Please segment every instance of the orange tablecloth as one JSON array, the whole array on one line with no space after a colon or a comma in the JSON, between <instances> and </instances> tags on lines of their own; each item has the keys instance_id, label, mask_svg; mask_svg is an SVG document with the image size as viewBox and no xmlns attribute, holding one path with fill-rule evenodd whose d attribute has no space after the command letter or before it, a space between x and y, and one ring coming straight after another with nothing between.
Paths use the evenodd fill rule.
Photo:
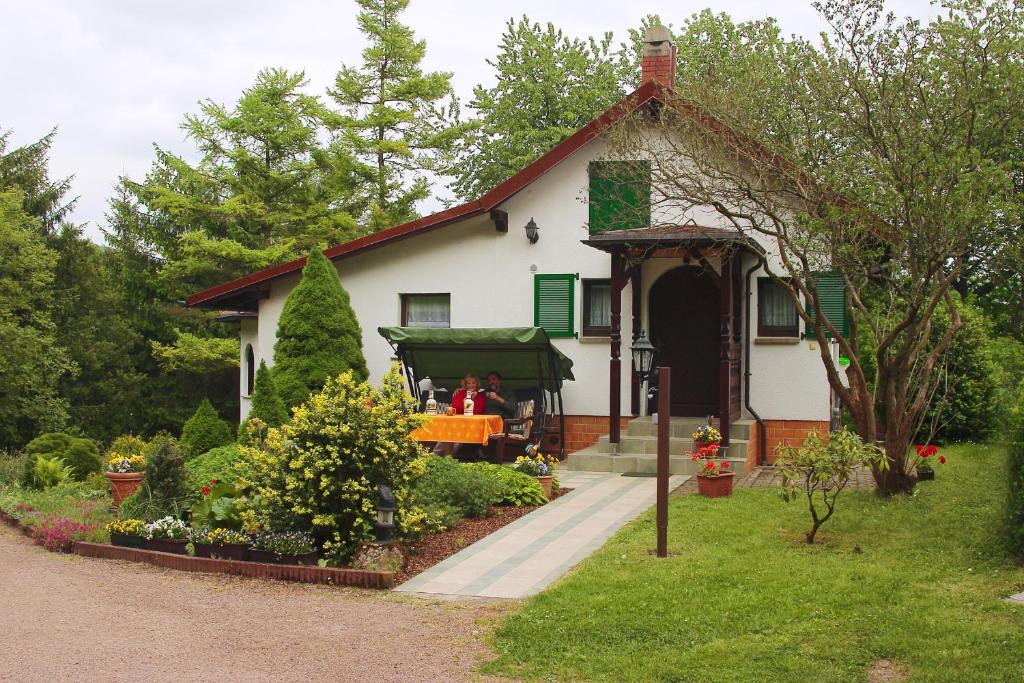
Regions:
<instances>
[{"instance_id":1,"label":"orange tablecloth","mask_svg":"<svg viewBox=\"0 0 1024 683\"><path fill-rule=\"evenodd\" d=\"M428 422L410 434L411 438L420 441L452 442L457 443L475 443L486 445L491 434L503 432L503 421L501 417L496 415L475 415L471 416L459 415L450 416L444 415L431 416Z\"/></svg>"}]
</instances>

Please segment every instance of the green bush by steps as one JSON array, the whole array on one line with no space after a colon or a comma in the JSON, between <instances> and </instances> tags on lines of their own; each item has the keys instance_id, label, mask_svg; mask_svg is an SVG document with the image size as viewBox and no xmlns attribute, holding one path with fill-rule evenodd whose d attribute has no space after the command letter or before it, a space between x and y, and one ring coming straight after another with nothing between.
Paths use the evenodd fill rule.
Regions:
<instances>
[{"instance_id":1,"label":"green bush by steps","mask_svg":"<svg viewBox=\"0 0 1024 683\"><path fill-rule=\"evenodd\" d=\"M23 464L21 483L27 486L35 486L35 466L37 457L58 458L67 466L71 468L71 477L77 481L83 481L90 473L102 471L103 465L99 450L95 442L89 439L76 437L63 433L45 433L32 440L25 448L26 457Z\"/></svg>"},{"instance_id":2,"label":"green bush by steps","mask_svg":"<svg viewBox=\"0 0 1024 683\"><path fill-rule=\"evenodd\" d=\"M195 412L184 425L180 440L180 444L187 459L197 456L219 446L223 446L233 443L235 439L235 434L231 424L221 418L209 400L204 398Z\"/></svg>"}]
</instances>

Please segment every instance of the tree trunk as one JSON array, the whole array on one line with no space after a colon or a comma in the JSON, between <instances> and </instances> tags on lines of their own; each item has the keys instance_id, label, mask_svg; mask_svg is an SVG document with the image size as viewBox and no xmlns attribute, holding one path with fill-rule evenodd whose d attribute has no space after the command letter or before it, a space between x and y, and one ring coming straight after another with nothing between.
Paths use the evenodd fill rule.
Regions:
<instances>
[{"instance_id":1,"label":"tree trunk","mask_svg":"<svg viewBox=\"0 0 1024 683\"><path fill-rule=\"evenodd\" d=\"M902 449L898 456L893 455L887 444L886 457L888 461L888 469L882 471L876 464L872 469L878 493L886 498L891 495L912 493L917 481L915 477L906 472L906 448Z\"/></svg>"}]
</instances>

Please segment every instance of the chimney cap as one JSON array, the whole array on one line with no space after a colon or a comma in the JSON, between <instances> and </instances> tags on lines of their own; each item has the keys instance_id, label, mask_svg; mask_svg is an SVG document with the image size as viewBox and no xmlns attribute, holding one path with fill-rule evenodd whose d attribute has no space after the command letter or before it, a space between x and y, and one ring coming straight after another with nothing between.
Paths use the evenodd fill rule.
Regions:
<instances>
[{"instance_id":1,"label":"chimney cap","mask_svg":"<svg viewBox=\"0 0 1024 683\"><path fill-rule=\"evenodd\" d=\"M647 43L657 43L670 42L672 39L671 35L667 28L661 25L653 25L646 31L644 42Z\"/></svg>"}]
</instances>

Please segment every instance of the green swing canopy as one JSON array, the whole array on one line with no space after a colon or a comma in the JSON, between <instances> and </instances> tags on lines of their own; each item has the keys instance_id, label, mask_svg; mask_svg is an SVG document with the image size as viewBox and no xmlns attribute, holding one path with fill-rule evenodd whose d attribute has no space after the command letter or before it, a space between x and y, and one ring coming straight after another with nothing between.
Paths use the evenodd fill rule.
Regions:
<instances>
[{"instance_id":1,"label":"green swing canopy","mask_svg":"<svg viewBox=\"0 0 1024 683\"><path fill-rule=\"evenodd\" d=\"M469 373L474 373L483 379L488 372L495 371L500 372L505 386L513 389L541 387L550 391L559 391L564 380L574 380L572 369L573 361L552 345L546 331L538 327L472 328L379 327L378 331L392 346L416 383L428 376L435 387L458 388L463 377Z\"/></svg>"}]
</instances>

